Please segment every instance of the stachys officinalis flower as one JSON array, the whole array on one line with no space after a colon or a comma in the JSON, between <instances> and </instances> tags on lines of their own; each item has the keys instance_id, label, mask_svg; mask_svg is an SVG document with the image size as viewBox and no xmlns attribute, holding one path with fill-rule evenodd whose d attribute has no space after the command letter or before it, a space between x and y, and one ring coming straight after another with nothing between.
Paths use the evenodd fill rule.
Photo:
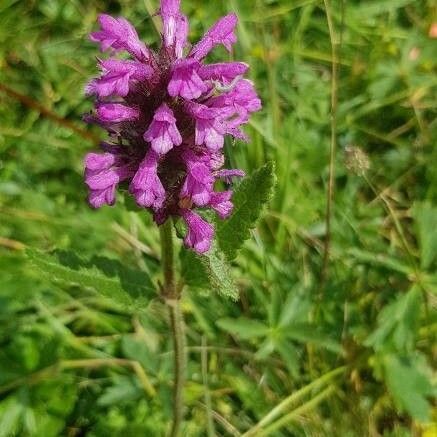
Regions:
<instances>
[{"instance_id":1,"label":"stachys officinalis flower","mask_svg":"<svg viewBox=\"0 0 437 437\"><path fill-rule=\"evenodd\" d=\"M100 76L90 81L86 87L86 94L95 97L95 110L85 117L85 121L97 124L107 130L110 139L101 143L102 153L88 153L85 159L85 181L89 189L89 203L94 208L114 204L117 185L126 183L138 206L151 210L156 224L161 225L171 216L181 216L188 226L184 244L200 253L209 251L214 233L213 226L195 211L205 208L213 209L220 219L226 219L232 212L232 190L215 191L218 180L230 186L234 177L244 177L244 171L236 169L223 169L224 162L223 147L226 134L243 141L248 139L240 128L248 122L251 113L260 110L261 104L251 81L243 78L249 66L241 62L205 63L206 56L217 46L222 45L230 52L236 39L237 16L232 13L218 20L193 47L188 42L188 18L180 12L180 0L161 0L159 12L163 25L161 47L156 52L141 42L134 27L124 18L116 18L103 14L99 16L100 31L91 33L90 39L99 44L102 52L108 52L110 57L98 61ZM124 57L116 56L123 51Z\"/></svg>"}]
</instances>

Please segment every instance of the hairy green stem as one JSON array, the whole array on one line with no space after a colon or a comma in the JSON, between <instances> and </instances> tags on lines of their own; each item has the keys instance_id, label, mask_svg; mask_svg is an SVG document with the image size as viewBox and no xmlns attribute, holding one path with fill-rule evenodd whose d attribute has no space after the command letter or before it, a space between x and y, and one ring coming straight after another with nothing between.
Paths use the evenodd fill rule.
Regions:
<instances>
[{"instance_id":1,"label":"hairy green stem","mask_svg":"<svg viewBox=\"0 0 437 437\"><path fill-rule=\"evenodd\" d=\"M163 297L166 299L174 299L178 298L176 289L175 280L174 254L173 241L173 233L171 220L167 220L160 228L161 250L161 264L163 272L164 282L162 290Z\"/></svg>"},{"instance_id":2,"label":"hairy green stem","mask_svg":"<svg viewBox=\"0 0 437 437\"><path fill-rule=\"evenodd\" d=\"M167 220L167 222L160 227L161 247L161 258L164 280L162 291L162 295L169 308L170 321L174 347L174 376L173 399L173 418L170 436L175 437L180 435L182 421L184 412L183 391L185 383L186 365L186 355L184 322L180 302L180 292L176 286L175 277L174 255L173 244L173 233L171 220Z\"/></svg>"},{"instance_id":3,"label":"hairy green stem","mask_svg":"<svg viewBox=\"0 0 437 437\"><path fill-rule=\"evenodd\" d=\"M185 383L186 363L185 338L183 315L182 313L179 298L171 301L167 301L170 311L171 326L173 335L174 347L174 377L173 400L173 420L171 433L171 437L176 437L180 435L180 429L183 418L184 407L183 398L183 391Z\"/></svg>"}]
</instances>

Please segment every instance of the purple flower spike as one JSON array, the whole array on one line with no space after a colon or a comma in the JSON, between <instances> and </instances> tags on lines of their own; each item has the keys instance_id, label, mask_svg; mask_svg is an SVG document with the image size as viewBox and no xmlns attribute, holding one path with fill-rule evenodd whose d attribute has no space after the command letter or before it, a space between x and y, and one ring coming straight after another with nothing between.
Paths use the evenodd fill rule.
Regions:
<instances>
[{"instance_id":1,"label":"purple flower spike","mask_svg":"<svg viewBox=\"0 0 437 437\"><path fill-rule=\"evenodd\" d=\"M162 46L157 52L150 49L139 40L137 32L125 18L114 18L104 14L99 17L100 30L90 35L91 40L98 43L102 51L109 51L108 59L97 61L102 73L85 87L86 94L95 96L95 110L84 117L85 122L96 124L108 132L110 141L100 145L104 153L89 153L85 161L85 182L89 190L89 204L95 208L113 204L118 183L126 181L130 192L140 207L150 210L156 223L161 226L169 217L183 217L189 229L184 239L185 246L203 254L211 247L214 231L212 225L195 212L199 209L213 209L221 219L227 218L233 210L231 184L233 179L244 176L242 169L225 170L223 149L225 136L230 135L237 139L248 140L241 127L249 121L250 115L262 107L251 81L242 78L249 68L244 62L229 62L205 64L204 59L215 46L223 45L229 52L236 41L235 28L238 20L235 14L230 14L218 20L188 54L184 53L188 45L188 19L180 10L181 0L160 0L159 14L163 23ZM223 180L229 187L225 192L215 192L215 182ZM122 58L117 55L121 51L125 52ZM127 53L131 59L124 59Z\"/></svg>"},{"instance_id":2,"label":"purple flower spike","mask_svg":"<svg viewBox=\"0 0 437 437\"><path fill-rule=\"evenodd\" d=\"M169 94L173 97L180 96L188 100L197 99L208 90L208 88L199 76L198 71L200 66L199 62L193 59L182 59L177 61L176 61L168 87Z\"/></svg>"},{"instance_id":3,"label":"purple flower spike","mask_svg":"<svg viewBox=\"0 0 437 437\"><path fill-rule=\"evenodd\" d=\"M136 120L139 116L139 111L135 108L131 108L122 104L114 103L99 103L97 107L97 114L100 120L104 123L119 123L119 122Z\"/></svg>"},{"instance_id":4,"label":"purple flower spike","mask_svg":"<svg viewBox=\"0 0 437 437\"><path fill-rule=\"evenodd\" d=\"M160 154L165 154L175 146L179 146L182 142L182 138L176 126L176 120L171 109L164 102L156 112L155 112L153 120L149 128L144 135L144 140L151 142L151 146L154 151Z\"/></svg>"},{"instance_id":5,"label":"purple flower spike","mask_svg":"<svg viewBox=\"0 0 437 437\"><path fill-rule=\"evenodd\" d=\"M165 199L165 190L161 183L157 173L158 157L154 151L150 150L147 154L145 158L141 163L134 177L133 178L129 189L130 193L134 195L139 206L146 207L153 207L158 209L161 208Z\"/></svg>"},{"instance_id":6,"label":"purple flower spike","mask_svg":"<svg viewBox=\"0 0 437 437\"><path fill-rule=\"evenodd\" d=\"M224 45L228 51L232 51L232 45L236 43L237 39L234 33L235 28L238 22L237 17L233 12L217 21L207 32L203 38L193 48L190 54L190 56L198 60L202 60L216 45Z\"/></svg>"},{"instance_id":7,"label":"purple flower spike","mask_svg":"<svg viewBox=\"0 0 437 437\"><path fill-rule=\"evenodd\" d=\"M194 213L189 210L183 210L182 215L188 226L188 231L187 235L184 240L186 246L194 249L199 253L203 253L208 251L211 246L214 233L213 227L207 222L201 218L198 214Z\"/></svg>"},{"instance_id":8,"label":"purple flower spike","mask_svg":"<svg viewBox=\"0 0 437 437\"><path fill-rule=\"evenodd\" d=\"M218 216L222 219L226 219L232 213L233 207L231 200L232 195L232 191L224 191L226 192L212 193L211 195L209 205L217 212Z\"/></svg>"},{"instance_id":9,"label":"purple flower spike","mask_svg":"<svg viewBox=\"0 0 437 437\"><path fill-rule=\"evenodd\" d=\"M90 39L95 42L99 42L102 51L107 51L110 47L116 51L125 50L142 62L150 59L150 50L139 40L138 35L134 27L125 19L121 17L115 18L105 14L101 14L98 19L101 29L101 31L90 33Z\"/></svg>"}]
</instances>

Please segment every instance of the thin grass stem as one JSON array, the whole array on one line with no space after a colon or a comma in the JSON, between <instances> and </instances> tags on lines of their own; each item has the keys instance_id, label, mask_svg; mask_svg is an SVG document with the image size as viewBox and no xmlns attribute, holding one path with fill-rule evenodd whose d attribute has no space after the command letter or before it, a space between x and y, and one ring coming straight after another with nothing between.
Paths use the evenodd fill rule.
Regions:
<instances>
[{"instance_id":1,"label":"thin grass stem","mask_svg":"<svg viewBox=\"0 0 437 437\"><path fill-rule=\"evenodd\" d=\"M201 357L202 378L204 387L204 396L205 406L207 418L207 433L208 437L214 437L215 435L214 423L212 413L212 408L211 395L208 382L208 360L207 341L206 336L202 336Z\"/></svg>"},{"instance_id":2,"label":"thin grass stem","mask_svg":"<svg viewBox=\"0 0 437 437\"><path fill-rule=\"evenodd\" d=\"M335 390L335 386L329 386L317 395L310 400L281 418L262 431L257 435L260 437L270 435L287 424L299 418L299 416L312 410L324 400L331 395L332 395Z\"/></svg>"},{"instance_id":3,"label":"thin grass stem","mask_svg":"<svg viewBox=\"0 0 437 437\"><path fill-rule=\"evenodd\" d=\"M314 381L297 391L293 393L282 401L275 407L262 419L253 427L245 433L244 432L243 437L249 437L261 435L261 430L278 418L279 416L283 414L295 403L312 391L329 382L341 374L347 369L344 365L323 375Z\"/></svg>"},{"instance_id":4,"label":"thin grass stem","mask_svg":"<svg viewBox=\"0 0 437 437\"><path fill-rule=\"evenodd\" d=\"M338 96L339 50L340 42L337 38L332 15L331 5L329 0L324 0L325 9L331 45L331 56L332 60L331 73L331 114L330 119L331 133L329 159L329 175L327 195L326 214L326 233L323 254L323 261L321 273L321 291L323 292L324 285L327 278L328 272L331 243L331 233L335 186L335 161L337 146L337 118Z\"/></svg>"}]
</instances>

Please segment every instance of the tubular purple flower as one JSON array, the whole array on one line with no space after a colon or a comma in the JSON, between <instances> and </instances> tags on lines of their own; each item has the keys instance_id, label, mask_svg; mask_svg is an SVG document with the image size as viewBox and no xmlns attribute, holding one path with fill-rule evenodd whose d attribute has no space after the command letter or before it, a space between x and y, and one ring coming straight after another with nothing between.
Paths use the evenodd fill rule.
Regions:
<instances>
[{"instance_id":1,"label":"tubular purple flower","mask_svg":"<svg viewBox=\"0 0 437 437\"><path fill-rule=\"evenodd\" d=\"M193 160L187 160L187 174L179 196L183 198L189 197L195 205L200 206L207 205L210 199L213 188L214 179L208 166L201 162Z\"/></svg>"},{"instance_id":2,"label":"tubular purple flower","mask_svg":"<svg viewBox=\"0 0 437 437\"><path fill-rule=\"evenodd\" d=\"M201 145L205 144L208 149L212 151L216 151L223 148L224 142L224 136L225 132L223 127L221 123L214 117L204 118L196 118L196 134L195 145Z\"/></svg>"},{"instance_id":3,"label":"tubular purple flower","mask_svg":"<svg viewBox=\"0 0 437 437\"><path fill-rule=\"evenodd\" d=\"M201 60L206 57L209 52L216 46L222 44L230 52L232 49L232 45L236 43L237 39L234 31L238 21L236 14L232 13L217 21L207 32L203 38L193 48L190 53L190 57L193 57L194 59Z\"/></svg>"},{"instance_id":4,"label":"tubular purple flower","mask_svg":"<svg viewBox=\"0 0 437 437\"><path fill-rule=\"evenodd\" d=\"M208 158L209 160L209 164L208 164L211 169L211 170L216 171L220 170L224 165L225 163L225 158L223 152L222 154L220 150L216 152L210 152Z\"/></svg>"},{"instance_id":5,"label":"tubular purple flower","mask_svg":"<svg viewBox=\"0 0 437 437\"><path fill-rule=\"evenodd\" d=\"M209 108L204 105L192 102L187 104L187 108L195 119L195 144L199 146L204 145L211 151L216 151L222 148L224 144L224 137L225 131L223 126L219 119L219 112L213 108Z\"/></svg>"},{"instance_id":6,"label":"tubular purple flower","mask_svg":"<svg viewBox=\"0 0 437 437\"><path fill-rule=\"evenodd\" d=\"M184 15L180 13L180 0L162 0L161 5L160 12L163 24L163 40L165 48L173 48L175 56L178 58L182 57L184 48L187 44L188 30L189 32L188 24L188 20Z\"/></svg>"},{"instance_id":7,"label":"tubular purple flower","mask_svg":"<svg viewBox=\"0 0 437 437\"><path fill-rule=\"evenodd\" d=\"M175 54L177 58L182 58L184 49L187 45L187 40L189 31L189 27L188 18L184 15L180 14L177 18L176 22L176 26L177 30L175 41Z\"/></svg>"},{"instance_id":8,"label":"tubular purple flower","mask_svg":"<svg viewBox=\"0 0 437 437\"><path fill-rule=\"evenodd\" d=\"M117 123L126 121L130 121L138 119L139 115L139 109L129 107L122 104L116 103L98 103L96 107L96 111L99 118L103 123Z\"/></svg>"},{"instance_id":9,"label":"tubular purple flower","mask_svg":"<svg viewBox=\"0 0 437 437\"><path fill-rule=\"evenodd\" d=\"M187 235L184 240L186 246L194 249L199 253L203 253L208 251L211 246L214 233L213 227L207 222L203 219L197 214L189 210L183 210L182 215L188 227L188 231Z\"/></svg>"},{"instance_id":10,"label":"tubular purple flower","mask_svg":"<svg viewBox=\"0 0 437 437\"><path fill-rule=\"evenodd\" d=\"M259 111L262 107L261 102L254 89L252 82L243 78L228 92L219 96L211 98L208 103L210 107L221 108L224 112L228 112L231 114L242 114L247 115L251 113Z\"/></svg>"},{"instance_id":11,"label":"tubular purple flower","mask_svg":"<svg viewBox=\"0 0 437 437\"><path fill-rule=\"evenodd\" d=\"M203 65L200 69L198 73L201 79L206 80L212 80L221 82L225 84L229 84L236 78L245 74L249 68L248 64L240 62L233 62L231 63L219 63L215 64Z\"/></svg>"},{"instance_id":12,"label":"tubular purple flower","mask_svg":"<svg viewBox=\"0 0 437 437\"><path fill-rule=\"evenodd\" d=\"M129 93L130 85L131 81L140 81L150 79L153 75L153 68L136 61L108 59L98 62L103 73L101 77L93 80L86 86L85 91L87 95L96 95L101 98L113 95L124 97Z\"/></svg>"},{"instance_id":13,"label":"tubular purple flower","mask_svg":"<svg viewBox=\"0 0 437 437\"><path fill-rule=\"evenodd\" d=\"M214 173L215 178L220 179L228 183L232 183L232 178L236 177L241 178L245 176L245 172L239 169L223 169L225 170L220 170Z\"/></svg>"},{"instance_id":14,"label":"tubular purple flower","mask_svg":"<svg viewBox=\"0 0 437 437\"><path fill-rule=\"evenodd\" d=\"M159 154L165 154L175 146L179 146L182 142L182 138L176 126L176 120L171 109L164 102L156 111L154 115L153 120L148 129L143 136L144 140L150 142L153 150Z\"/></svg>"},{"instance_id":15,"label":"tubular purple flower","mask_svg":"<svg viewBox=\"0 0 437 437\"><path fill-rule=\"evenodd\" d=\"M259 111L262 107L261 102L255 91L253 84L250 80L245 79L238 82L233 90L229 94L227 97L227 102L231 103L235 106L243 107L247 112L251 113Z\"/></svg>"},{"instance_id":16,"label":"tubular purple flower","mask_svg":"<svg viewBox=\"0 0 437 437\"><path fill-rule=\"evenodd\" d=\"M121 17L115 18L105 14L101 14L98 19L101 29L101 31L90 33L90 39L95 42L99 42L102 51L105 51L111 48L116 51L125 50L140 61L147 61L150 57L150 50L139 40L138 35L134 27L125 19Z\"/></svg>"},{"instance_id":17,"label":"tubular purple flower","mask_svg":"<svg viewBox=\"0 0 437 437\"><path fill-rule=\"evenodd\" d=\"M179 59L175 64L172 72L172 76L168 85L168 91L171 97L180 96L188 100L197 99L208 90L208 88L199 76L198 73L200 66L199 62L193 59Z\"/></svg>"},{"instance_id":18,"label":"tubular purple flower","mask_svg":"<svg viewBox=\"0 0 437 437\"><path fill-rule=\"evenodd\" d=\"M216 193L218 192L211 193L210 198L209 205L216 211L218 216L222 219L226 219L232 213L233 207L231 200L232 195L232 191L228 191L222 192Z\"/></svg>"},{"instance_id":19,"label":"tubular purple flower","mask_svg":"<svg viewBox=\"0 0 437 437\"><path fill-rule=\"evenodd\" d=\"M152 150L149 151L144 159L140 164L131 182L129 190L135 197L138 205L144 207L153 207L158 209L162 207L165 199L165 190L157 174L158 160L158 155Z\"/></svg>"},{"instance_id":20,"label":"tubular purple flower","mask_svg":"<svg viewBox=\"0 0 437 437\"><path fill-rule=\"evenodd\" d=\"M95 208L99 208L104 204L112 205L115 201L115 190L118 183L132 176L132 171L129 166L121 159L110 153L96 154L98 153L88 153L85 158L85 181L90 190L89 199L90 204Z\"/></svg>"},{"instance_id":21,"label":"tubular purple flower","mask_svg":"<svg viewBox=\"0 0 437 437\"><path fill-rule=\"evenodd\" d=\"M240 139L247 139L241 127L248 122L250 114L261 109L261 103L251 82L242 78L249 66L241 62L227 62L205 65L203 60L216 45L224 45L228 51L236 41L235 28L238 20L235 14L229 14L216 22L186 57L183 50L187 47L188 21L180 10L180 0L161 0L160 15L163 22L162 47L156 52L149 49L139 40L137 32L125 18L114 18L104 14L99 17L100 30L90 35L91 40L98 43L102 51L109 51L109 59L99 60L100 76L86 85L86 94L95 96L95 111L83 117L85 121L99 125L109 133L110 142L101 144L104 153L89 153L85 161L85 181L89 191L89 203L95 208L115 203L115 191L120 182L127 181L130 191L139 206L150 210L156 223L161 226L169 217L183 217L189 229L184 240L186 246L201 254L210 248L214 232L212 225L193 211L199 208L214 210L222 220L230 215L233 209L231 188L221 192L215 192L215 181L222 180L229 186L234 178L244 176L243 170L223 170L225 160L223 150L225 134ZM115 57L119 51L126 51L134 59L123 59Z\"/></svg>"},{"instance_id":22,"label":"tubular purple flower","mask_svg":"<svg viewBox=\"0 0 437 437\"><path fill-rule=\"evenodd\" d=\"M261 102L254 89L252 82L242 79L228 93L212 98L207 102L209 106L221 110L225 133L233 136L243 141L247 141L247 136L238 128L242 125L246 124L249 120L250 114L261 109Z\"/></svg>"}]
</instances>

